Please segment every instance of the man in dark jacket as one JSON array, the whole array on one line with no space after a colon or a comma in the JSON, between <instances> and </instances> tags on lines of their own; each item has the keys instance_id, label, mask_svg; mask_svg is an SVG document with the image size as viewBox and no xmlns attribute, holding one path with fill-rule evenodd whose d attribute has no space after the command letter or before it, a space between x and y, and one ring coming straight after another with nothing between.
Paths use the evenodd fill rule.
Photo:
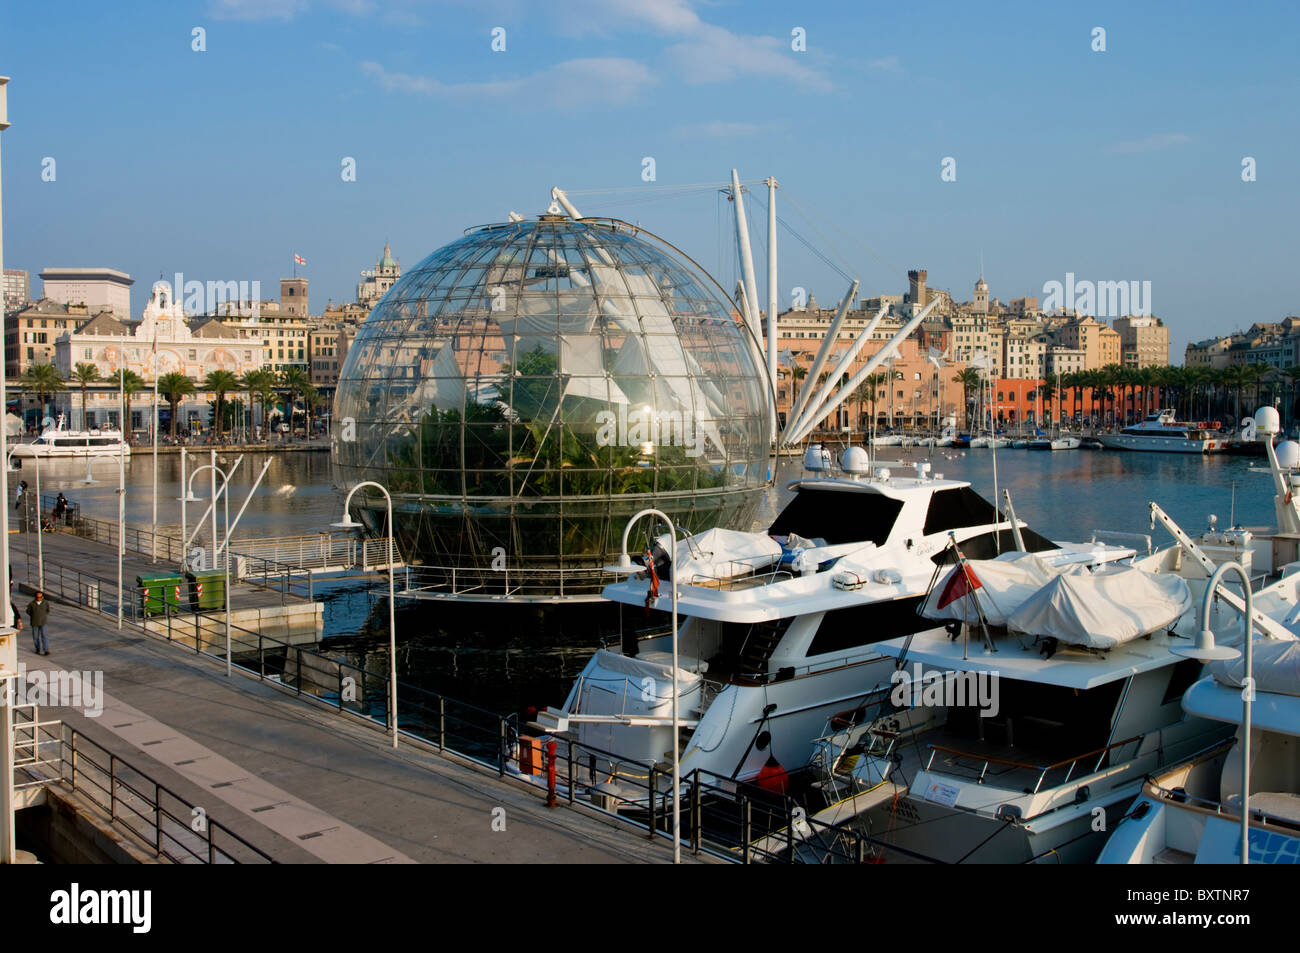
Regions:
<instances>
[{"instance_id":1,"label":"man in dark jacket","mask_svg":"<svg viewBox=\"0 0 1300 953\"><path fill-rule=\"evenodd\" d=\"M45 600L43 592L38 590L33 601L28 604L27 611L31 622L36 654L49 656L48 643L45 627L49 617L49 603Z\"/></svg>"}]
</instances>

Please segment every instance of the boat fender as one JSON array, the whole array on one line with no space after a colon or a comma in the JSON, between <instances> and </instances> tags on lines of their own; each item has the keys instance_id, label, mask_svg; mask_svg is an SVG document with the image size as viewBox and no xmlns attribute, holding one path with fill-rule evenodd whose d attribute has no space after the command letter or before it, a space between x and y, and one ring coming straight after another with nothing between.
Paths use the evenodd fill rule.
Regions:
<instances>
[{"instance_id":1,"label":"boat fender","mask_svg":"<svg viewBox=\"0 0 1300 953\"><path fill-rule=\"evenodd\" d=\"M785 794L788 788L789 780L788 774L773 755L769 754L768 759L760 770L755 780L756 785L762 789L772 793Z\"/></svg>"},{"instance_id":2,"label":"boat fender","mask_svg":"<svg viewBox=\"0 0 1300 953\"><path fill-rule=\"evenodd\" d=\"M1079 804L1083 803L1089 800L1090 796L1090 788L1086 785L1082 785L1076 792L1074 803Z\"/></svg>"}]
</instances>

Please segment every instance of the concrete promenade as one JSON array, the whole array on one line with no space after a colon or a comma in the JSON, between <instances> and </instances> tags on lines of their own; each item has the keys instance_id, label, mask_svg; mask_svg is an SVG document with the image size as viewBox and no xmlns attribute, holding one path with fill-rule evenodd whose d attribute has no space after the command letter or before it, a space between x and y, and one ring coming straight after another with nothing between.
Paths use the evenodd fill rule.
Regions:
<instances>
[{"instance_id":1,"label":"concrete promenade","mask_svg":"<svg viewBox=\"0 0 1300 953\"><path fill-rule=\"evenodd\" d=\"M541 792L516 780L499 780L495 773L405 743L394 753L389 736L361 722L329 713L272 685L237 673L226 679L223 662L185 651L127 625L121 633L105 614L55 602L49 621L50 656L35 656L26 627L20 637L19 661L33 668L103 672L104 712L98 719L66 708L43 709L43 716L59 718L205 810L207 814L280 862L404 863L409 862L584 863L665 862L671 859L671 848L615 820L581 808L545 808ZM83 546L81 562L105 575L106 547L84 540L69 540ZM23 547L17 534L11 536L16 581L27 577ZM494 808L504 808L505 831L493 830ZM23 611L30 597L16 594L14 600Z\"/></svg>"}]
</instances>

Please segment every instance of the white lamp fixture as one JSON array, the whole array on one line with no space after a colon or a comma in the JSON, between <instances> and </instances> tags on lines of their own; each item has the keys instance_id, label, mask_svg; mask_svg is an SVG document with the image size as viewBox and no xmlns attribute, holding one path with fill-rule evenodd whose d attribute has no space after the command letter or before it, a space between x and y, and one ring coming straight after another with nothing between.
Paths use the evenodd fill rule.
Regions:
<instances>
[{"instance_id":1,"label":"white lamp fixture","mask_svg":"<svg viewBox=\"0 0 1300 953\"><path fill-rule=\"evenodd\" d=\"M1225 562L1217 567L1207 584L1201 607L1201 629L1193 645L1171 649L1171 654L1204 662L1209 661L1233 659L1243 654L1234 649L1217 646L1210 625L1210 612L1214 596L1225 574L1232 572L1239 576L1242 584L1244 600L1243 629L1244 665L1243 715L1241 724L1242 782L1240 864L1249 864L1249 801L1251 722L1251 707L1253 696L1252 654L1253 618L1252 594L1249 575L1238 562Z\"/></svg>"}]
</instances>

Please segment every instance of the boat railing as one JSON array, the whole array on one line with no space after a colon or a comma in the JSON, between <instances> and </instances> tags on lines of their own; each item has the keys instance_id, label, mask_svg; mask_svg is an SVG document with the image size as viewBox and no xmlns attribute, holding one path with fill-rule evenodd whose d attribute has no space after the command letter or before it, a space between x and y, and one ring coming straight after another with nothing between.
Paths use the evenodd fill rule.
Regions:
<instances>
[{"instance_id":1,"label":"boat railing","mask_svg":"<svg viewBox=\"0 0 1300 953\"><path fill-rule=\"evenodd\" d=\"M1094 528L1089 542L1094 543L1104 542L1100 537L1116 540L1130 540L1144 543L1146 548L1146 555L1150 555L1153 551L1153 541L1151 535L1141 533L1122 531L1117 531Z\"/></svg>"},{"instance_id":2,"label":"boat railing","mask_svg":"<svg viewBox=\"0 0 1300 953\"><path fill-rule=\"evenodd\" d=\"M1029 793L1038 794L1051 772L1066 769L1063 777L1051 786L1059 786L1068 784L1080 764L1091 765L1083 777L1100 771L1109 753L1126 745L1136 744L1135 751L1139 750L1146 737L1145 733L1047 765L987 756L944 745L931 744L925 770L930 771L937 755L942 752L951 758L977 762L980 766L976 783L983 784L991 766L997 766L1036 773L1037 779Z\"/></svg>"},{"instance_id":3,"label":"boat railing","mask_svg":"<svg viewBox=\"0 0 1300 953\"><path fill-rule=\"evenodd\" d=\"M688 584L723 591L730 591L771 584L781 579L792 579L795 575L788 569L783 567L779 561L770 565L756 565L754 561L761 557L754 557L754 560L740 559L727 561L725 572L693 574Z\"/></svg>"}]
</instances>

